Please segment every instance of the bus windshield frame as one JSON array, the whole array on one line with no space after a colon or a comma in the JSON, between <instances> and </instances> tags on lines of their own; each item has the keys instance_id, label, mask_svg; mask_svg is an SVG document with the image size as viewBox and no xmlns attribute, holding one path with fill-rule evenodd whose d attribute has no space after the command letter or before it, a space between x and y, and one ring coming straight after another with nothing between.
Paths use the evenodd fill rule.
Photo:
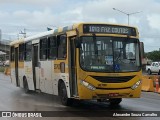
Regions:
<instances>
[{"instance_id":1,"label":"bus windshield frame","mask_svg":"<svg viewBox=\"0 0 160 120\"><path fill-rule=\"evenodd\" d=\"M102 36L82 36L80 37L81 43L81 45L79 53L79 60L81 69L91 72L103 72L107 73L132 72L137 72L141 70L141 65L140 48L140 44L139 39L135 38L120 37Z\"/></svg>"}]
</instances>

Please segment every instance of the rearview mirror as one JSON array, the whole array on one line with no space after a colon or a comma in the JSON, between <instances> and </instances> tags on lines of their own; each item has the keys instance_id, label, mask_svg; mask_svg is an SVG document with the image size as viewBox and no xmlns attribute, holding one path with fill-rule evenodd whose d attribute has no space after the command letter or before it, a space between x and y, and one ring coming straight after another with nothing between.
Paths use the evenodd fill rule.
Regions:
<instances>
[{"instance_id":1,"label":"rearview mirror","mask_svg":"<svg viewBox=\"0 0 160 120\"><path fill-rule=\"evenodd\" d=\"M141 59L145 58L144 51L144 43L142 42L140 42L140 49L141 55Z\"/></svg>"}]
</instances>

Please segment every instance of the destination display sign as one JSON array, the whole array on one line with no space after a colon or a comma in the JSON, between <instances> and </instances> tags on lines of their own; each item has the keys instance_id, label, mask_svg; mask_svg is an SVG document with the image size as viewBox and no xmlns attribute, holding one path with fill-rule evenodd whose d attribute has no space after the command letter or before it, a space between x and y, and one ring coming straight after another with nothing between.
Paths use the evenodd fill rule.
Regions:
<instances>
[{"instance_id":1,"label":"destination display sign","mask_svg":"<svg viewBox=\"0 0 160 120\"><path fill-rule=\"evenodd\" d=\"M104 34L102 33L107 34L119 34L132 36L136 36L136 29L131 27L121 26L113 25L109 25L103 24L105 25L99 24L84 24L83 27L83 33L99 33Z\"/></svg>"}]
</instances>

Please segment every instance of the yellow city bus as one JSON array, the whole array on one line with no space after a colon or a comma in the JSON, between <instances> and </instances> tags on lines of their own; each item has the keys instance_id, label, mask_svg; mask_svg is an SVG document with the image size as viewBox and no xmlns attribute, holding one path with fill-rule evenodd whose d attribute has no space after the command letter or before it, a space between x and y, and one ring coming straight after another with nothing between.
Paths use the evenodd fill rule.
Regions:
<instances>
[{"instance_id":1,"label":"yellow city bus","mask_svg":"<svg viewBox=\"0 0 160 120\"><path fill-rule=\"evenodd\" d=\"M96 23L80 23L69 26L63 27L49 31L26 38L19 40L14 41L10 44L11 48L11 53L10 57L11 63L11 80L16 86L24 88L25 92L34 91L38 91L49 94L56 95L60 96L61 101L63 105L70 105L74 99L83 100L96 100L100 102L108 101L111 105L115 105L119 104L122 100L122 98L139 98L141 93L141 75L142 77L141 62L140 49L139 34L137 28L129 26L116 24Z\"/></svg>"}]
</instances>

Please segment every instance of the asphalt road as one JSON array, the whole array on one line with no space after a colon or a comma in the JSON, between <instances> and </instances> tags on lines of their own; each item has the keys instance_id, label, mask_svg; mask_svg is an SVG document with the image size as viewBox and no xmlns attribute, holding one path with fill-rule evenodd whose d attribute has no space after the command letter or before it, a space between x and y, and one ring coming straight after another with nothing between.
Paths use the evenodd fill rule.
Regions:
<instances>
[{"instance_id":1,"label":"asphalt road","mask_svg":"<svg viewBox=\"0 0 160 120\"><path fill-rule=\"evenodd\" d=\"M44 119L51 120L49 119L64 120L72 120L74 119L79 120L83 119L84 120L97 120L101 119L106 120L104 119L111 120L144 120L148 119L151 120L156 119L154 120L159 120L160 118L156 117L93 117L96 113L94 111L94 115L79 117L82 115L75 111L78 111L86 113L86 112L98 110L97 112L98 115L98 111L106 111L104 112L111 111L154 111L160 111L160 94L148 92L142 92L142 94L141 98L135 99L123 99L123 100L120 105L116 107L112 107L107 103L98 103L95 101L76 101L72 106L68 107L61 105L61 103L58 97L56 96L39 93L35 93L33 92L29 94L25 94L23 90L23 89L16 87L15 86L11 84L9 76L4 76L1 72L0 75L0 111L57 111L55 112L60 111L58 115L55 117L46 118ZM29 119L36 120L42 120L45 118L30 118ZM17 118L0 118L1 119L12 119L17 120ZM66 116L63 114L69 114L68 118L63 116ZM23 118L23 119L27 119L29 118Z\"/></svg>"}]
</instances>

